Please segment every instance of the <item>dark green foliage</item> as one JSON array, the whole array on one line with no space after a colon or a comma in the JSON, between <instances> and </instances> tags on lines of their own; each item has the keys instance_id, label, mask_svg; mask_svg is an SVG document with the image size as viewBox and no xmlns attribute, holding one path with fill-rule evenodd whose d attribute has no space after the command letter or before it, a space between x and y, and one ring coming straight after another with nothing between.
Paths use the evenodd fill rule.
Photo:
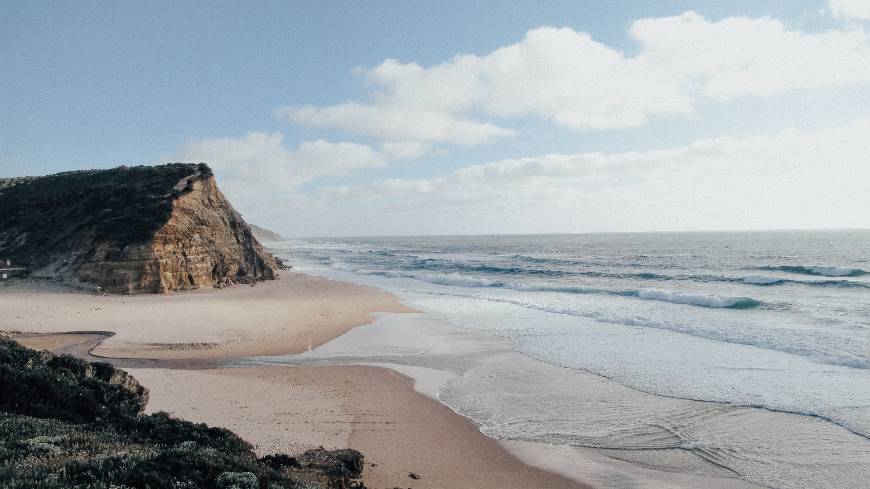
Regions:
<instances>
[{"instance_id":1,"label":"dark green foliage","mask_svg":"<svg viewBox=\"0 0 870 489\"><path fill-rule=\"evenodd\" d=\"M114 169L69 172L35 178L16 179L21 182L7 187L0 180L0 214L3 218L3 227L0 231L0 250L4 257L32 269L45 265L55 255L78 249L83 241L112 241L117 251L129 245L147 242L166 221L172 209L172 200L191 188L176 190L172 189L179 181L198 172L201 179L212 177L212 170L205 164L178 164L154 166L119 167Z\"/></svg>"},{"instance_id":2,"label":"dark green foliage","mask_svg":"<svg viewBox=\"0 0 870 489\"><path fill-rule=\"evenodd\" d=\"M216 480L223 472L251 472L264 481L283 482L284 487L293 487L292 482L282 474L260 463L247 444L230 432L171 418L163 413L149 416L142 416L123 427L107 423L79 423L0 413L0 487L19 488L105 487L107 483L135 488L172 489L179 483L189 483L201 488L216 488ZM179 441L188 433L200 441Z\"/></svg>"},{"instance_id":3,"label":"dark green foliage","mask_svg":"<svg viewBox=\"0 0 870 489\"><path fill-rule=\"evenodd\" d=\"M147 401L147 391L126 373L106 364L97 363L93 364L67 356L55 356L45 352L38 352L23 347L11 341L0 338L0 411L22 414L38 417L50 417L79 422L87 422L102 419L118 419L137 415L143 410Z\"/></svg>"},{"instance_id":4,"label":"dark green foliage","mask_svg":"<svg viewBox=\"0 0 870 489\"><path fill-rule=\"evenodd\" d=\"M0 486L4 489L104 489L112 485L119 488L154 489L247 489L255 479L259 489L317 488L321 486L338 489L358 487L351 481L360 474L362 455L352 450L313 450L299 457L278 454L258 459L249 444L228 430L176 419L165 413L139 415L147 400L147 391L126 373L107 364L90 363L70 357L27 349L12 341L0 339Z\"/></svg>"},{"instance_id":5,"label":"dark green foliage","mask_svg":"<svg viewBox=\"0 0 870 489\"><path fill-rule=\"evenodd\" d=\"M210 427L201 423L194 423L173 418L164 413L157 413L136 418L134 424L126 426L132 438L138 441L171 446L186 442L192 442L200 446L214 449L226 454L238 455L251 453L251 446L229 430L218 427Z\"/></svg>"}]
</instances>

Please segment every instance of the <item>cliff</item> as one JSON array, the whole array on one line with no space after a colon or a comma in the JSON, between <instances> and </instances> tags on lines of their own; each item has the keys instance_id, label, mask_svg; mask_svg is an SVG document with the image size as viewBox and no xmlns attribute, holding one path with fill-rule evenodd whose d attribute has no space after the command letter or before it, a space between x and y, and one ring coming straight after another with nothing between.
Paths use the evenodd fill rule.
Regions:
<instances>
[{"instance_id":1,"label":"cliff","mask_svg":"<svg viewBox=\"0 0 870 489\"><path fill-rule=\"evenodd\" d=\"M365 487L357 480L362 472L363 456L355 450L345 449L331 451L316 449L294 456L279 454L258 458L251 446L231 431L174 418L165 413L141 414L148 400L148 391L127 373L106 363L91 363L67 356L58 356L46 351L37 352L0 337L0 442L0 487L12 489L100 489L110 487L134 489L168 489L189 488L212 489L348 489Z\"/></svg>"},{"instance_id":2,"label":"cliff","mask_svg":"<svg viewBox=\"0 0 870 489\"><path fill-rule=\"evenodd\" d=\"M40 177L0 179L0 258L28 268L34 276L51 278L75 284L81 282L102 287L105 291L121 293L157 292L241 283L275 278L276 263L255 238L250 228L218 189L213 173L207 165L178 163L156 166L119 167L114 169L70 172Z\"/></svg>"},{"instance_id":3,"label":"cliff","mask_svg":"<svg viewBox=\"0 0 870 489\"><path fill-rule=\"evenodd\" d=\"M254 224L249 224L253 234L256 239L261 242L278 242L285 241L285 238L271 230L263 228Z\"/></svg>"}]
</instances>

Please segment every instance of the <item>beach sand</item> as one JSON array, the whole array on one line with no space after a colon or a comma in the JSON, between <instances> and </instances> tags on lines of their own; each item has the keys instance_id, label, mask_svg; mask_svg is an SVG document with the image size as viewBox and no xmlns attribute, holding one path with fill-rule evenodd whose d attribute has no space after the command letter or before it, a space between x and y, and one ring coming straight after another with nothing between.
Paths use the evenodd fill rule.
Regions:
<instances>
[{"instance_id":1,"label":"beach sand","mask_svg":"<svg viewBox=\"0 0 870 489\"><path fill-rule=\"evenodd\" d=\"M29 346L88 357L88 352L110 358L158 360L119 362L152 391L148 411L165 410L185 419L230 428L254 445L259 454L278 452L292 453L319 446L357 448L367 457L363 481L371 489L412 488L516 489L587 487L576 481L524 464L495 440L483 435L474 423L414 390L413 380L389 369L369 366L259 367L192 369L199 361L214 365L231 358L301 352L324 343L357 326L370 322L378 312L413 312L388 293L376 289L286 272L281 280L220 290L205 290L165 295L101 296L75 292L36 282L25 282L0 290L0 310L5 311L0 330L19 332L12 337ZM128 368L141 365L179 368ZM83 333L99 331L113 334Z\"/></svg>"},{"instance_id":2,"label":"beach sand","mask_svg":"<svg viewBox=\"0 0 870 489\"><path fill-rule=\"evenodd\" d=\"M474 423L456 414L447 407L416 392L411 379L389 369L367 366L325 366L309 367L266 366L201 370L131 369L131 373L152 390L148 411L164 410L189 420L227 427L253 443L260 455L281 451L298 451L319 446L329 448L350 447L361 451L366 456L363 480L367 487L378 489L401 487L426 488L513 489L546 488L551 489L588 487L580 483L524 464L494 439L482 435Z\"/></svg>"},{"instance_id":3,"label":"beach sand","mask_svg":"<svg viewBox=\"0 0 870 489\"><path fill-rule=\"evenodd\" d=\"M53 333L77 331L105 331L115 334L94 349L93 355L114 358L191 359L223 359L248 356L298 353L320 345L357 326L370 322L376 312L414 312L401 304L395 296L377 289L295 273L284 272L279 280L263 282L255 286L239 285L220 290L206 289L162 295L97 295L73 291L37 281L25 281L0 289L0 308L3 312L1 330L34 333Z\"/></svg>"}]
</instances>

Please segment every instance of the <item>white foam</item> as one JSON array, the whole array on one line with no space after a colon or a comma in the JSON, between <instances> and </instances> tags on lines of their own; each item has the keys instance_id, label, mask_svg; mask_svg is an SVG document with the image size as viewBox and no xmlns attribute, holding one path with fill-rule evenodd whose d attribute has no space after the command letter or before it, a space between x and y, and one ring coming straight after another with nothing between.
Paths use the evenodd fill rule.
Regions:
<instances>
[{"instance_id":1,"label":"white foam","mask_svg":"<svg viewBox=\"0 0 870 489\"><path fill-rule=\"evenodd\" d=\"M340 271L348 271L359 275L378 276L390 278L405 278L418 280L438 285L465 287L488 287L496 283L491 280L486 279L463 274L457 272L441 273L426 273L404 272L392 270L387 270L381 271L362 268L355 268L345 263L338 262L330 265L332 269Z\"/></svg>"},{"instance_id":2,"label":"white foam","mask_svg":"<svg viewBox=\"0 0 870 489\"><path fill-rule=\"evenodd\" d=\"M723 308L732 307L747 299L744 298L726 297L714 295L703 295L695 294L677 293L656 289L643 289L638 292L638 297L642 299L651 300L656 300L680 304L696 305L706 307Z\"/></svg>"},{"instance_id":3,"label":"white foam","mask_svg":"<svg viewBox=\"0 0 870 489\"><path fill-rule=\"evenodd\" d=\"M847 267L829 266L813 266L808 269L815 274L834 277L849 276L856 274L861 273L861 269Z\"/></svg>"},{"instance_id":4,"label":"white foam","mask_svg":"<svg viewBox=\"0 0 870 489\"><path fill-rule=\"evenodd\" d=\"M782 279L772 277L760 276L748 276L743 278L742 281L743 283L757 285L769 285L777 283L782 282Z\"/></svg>"},{"instance_id":5,"label":"white foam","mask_svg":"<svg viewBox=\"0 0 870 489\"><path fill-rule=\"evenodd\" d=\"M414 278L439 285L457 286L466 287L488 287L494 284L493 281L481 278L461 274L456 271L451 273L430 273L413 275Z\"/></svg>"}]
</instances>

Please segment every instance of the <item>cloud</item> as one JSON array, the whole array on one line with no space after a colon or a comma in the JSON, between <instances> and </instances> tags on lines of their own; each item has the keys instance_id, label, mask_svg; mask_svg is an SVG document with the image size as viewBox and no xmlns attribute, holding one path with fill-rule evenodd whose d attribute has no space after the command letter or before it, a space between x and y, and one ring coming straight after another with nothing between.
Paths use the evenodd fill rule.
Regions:
<instances>
[{"instance_id":1,"label":"cloud","mask_svg":"<svg viewBox=\"0 0 870 489\"><path fill-rule=\"evenodd\" d=\"M528 31L521 41L497 49L485 55L459 55L431 67L389 59L374 68L359 70L372 87L370 102L349 102L323 107L286 107L276 110L281 118L307 126L336 128L385 140L443 142L469 145L485 143L514 132L491 121L532 117L570 128L605 130L637 127L647 123L650 117L691 113L702 99L725 101L740 97L777 95L800 89L827 88L870 82L870 43L864 30L858 28L812 33L795 30L772 18L731 17L712 22L692 10L679 16L641 19L631 24L629 34L639 48L631 56L570 28L541 27ZM832 2L834 12L859 15L858 3Z\"/></svg>"},{"instance_id":2,"label":"cloud","mask_svg":"<svg viewBox=\"0 0 870 489\"><path fill-rule=\"evenodd\" d=\"M589 35L566 28L541 27L528 32L522 41L498 49L483 57L464 55L427 69L414 64L403 64L395 60L388 60L367 73L369 80L384 91L378 97L381 103L449 112L461 112L477 108L494 117L520 117L535 115L571 127L605 129L641 125L649 113L684 112L691 110L688 99L669 75L641 60L625 58L621 52L593 40Z\"/></svg>"},{"instance_id":3,"label":"cloud","mask_svg":"<svg viewBox=\"0 0 870 489\"><path fill-rule=\"evenodd\" d=\"M836 87L859 83L870 82L870 44L864 30L830 31L813 34L790 30L779 21L768 18L731 17L712 23L693 11L678 16L635 21L629 33L644 47L638 57L647 61L650 65L659 66L684 83L690 91L700 91L698 95L724 101L737 97L750 95L759 96L777 95L798 89Z\"/></svg>"},{"instance_id":4,"label":"cloud","mask_svg":"<svg viewBox=\"0 0 870 489\"><path fill-rule=\"evenodd\" d=\"M327 107L283 107L276 110L276 115L281 118L308 126L338 128L349 132L371 136L384 140L421 141L429 142L440 141L465 145L481 144L495 138L512 135L514 131L489 124L456 117L448 113L402 106L390 106L368 105L351 102Z\"/></svg>"},{"instance_id":5,"label":"cloud","mask_svg":"<svg viewBox=\"0 0 870 489\"><path fill-rule=\"evenodd\" d=\"M377 151L366 145L346 142L335 143L321 140L303 142L293 149L288 149L284 144L284 136L280 133L251 132L240 138L219 138L189 141L177 154L168 160L179 161L206 162L214 169L222 189L239 210L254 210L271 202L283 202L300 185L319 177L332 177L346 175L361 169L383 167L392 156ZM297 196L290 200L298 200Z\"/></svg>"},{"instance_id":6,"label":"cloud","mask_svg":"<svg viewBox=\"0 0 870 489\"><path fill-rule=\"evenodd\" d=\"M828 5L831 11L835 16L843 18L850 18L864 20L870 20L870 3L865 0L828 0Z\"/></svg>"},{"instance_id":7,"label":"cloud","mask_svg":"<svg viewBox=\"0 0 870 489\"><path fill-rule=\"evenodd\" d=\"M642 152L559 154L502 160L480 165L470 165L440 177L424 179L390 179L363 185L326 188L312 213L322 216L356 215L350 229L344 226L342 234L486 233L701 229L744 229L866 226L866 211L870 206L870 197L865 188L870 175L865 156L870 153L870 118L861 119L845 126L810 132L788 130L769 136L706 139L679 148ZM335 230L312 222L310 234L336 234Z\"/></svg>"},{"instance_id":8,"label":"cloud","mask_svg":"<svg viewBox=\"0 0 870 489\"><path fill-rule=\"evenodd\" d=\"M416 142L386 142L382 144L381 151L383 153L391 158L399 160L410 160L418 158L428 152L430 148L428 144Z\"/></svg>"},{"instance_id":9,"label":"cloud","mask_svg":"<svg viewBox=\"0 0 870 489\"><path fill-rule=\"evenodd\" d=\"M243 138L220 138L189 141L182 149L177 158L184 161L203 161L208 163L225 178L238 181L253 182L265 185L276 185L286 189L292 189L317 177L342 176L358 169L384 166L387 161L384 155L366 145L346 142L335 143L322 140L302 142L293 150L285 147L283 134L277 133L248 132Z\"/></svg>"}]
</instances>

